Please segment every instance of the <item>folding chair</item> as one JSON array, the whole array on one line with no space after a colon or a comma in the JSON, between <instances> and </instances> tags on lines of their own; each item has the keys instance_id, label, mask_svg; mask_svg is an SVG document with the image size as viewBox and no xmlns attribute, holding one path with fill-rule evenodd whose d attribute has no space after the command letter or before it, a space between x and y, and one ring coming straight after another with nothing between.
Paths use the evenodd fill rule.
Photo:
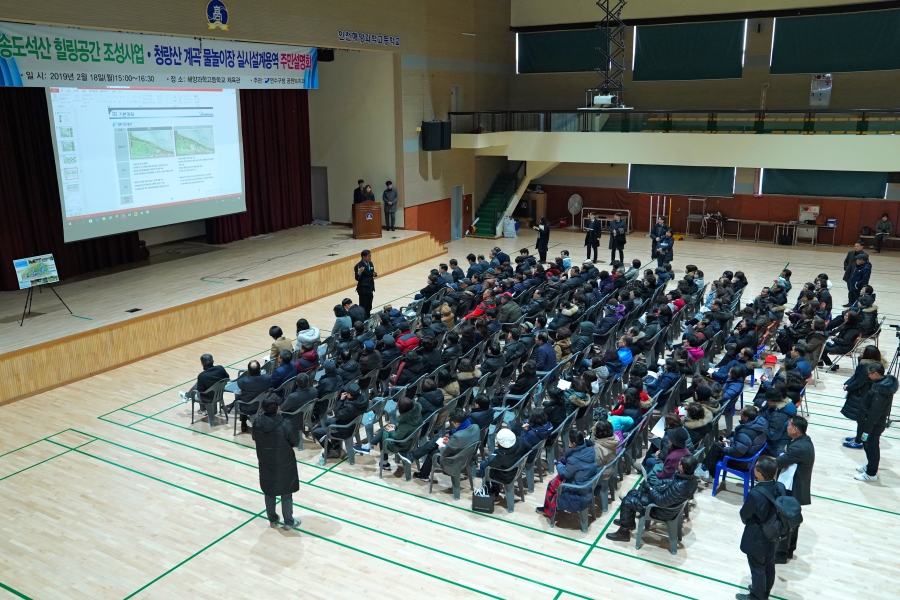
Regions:
<instances>
[{"instance_id":1,"label":"folding chair","mask_svg":"<svg viewBox=\"0 0 900 600\"><path fill-rule=\"evenodd\" d=\"M594 500L594 494L603 473L602 469L593 478L584 484L562 483L557 490L560 496L566 490L574 492L588 492L590 499L589 505L579 511L581 526L581 531L585 533L589 530L589 517L596 519ZM557 508L550 520L550 528L555 527L555 520L561 509Z\"/></svg>"},{"instance_id":2,"label":"folding chair","mask_svg":"<svg viewBox=\"0 0 900 600\"><path fill-rule=\"evenodd\" d=\"M342 440L344 447L351 465L355 465L355 453L353 449L353 441L354 435L358 432L359 426L364 415L360 415L349 423L344 425L334 424L326 426L326 434L323 446L323 455L327 464L328 450L333 440Z\"/></svg>"},{"instance_id":3,"label":"folding chair","mask_svg":"<svg viewBox=\"0 0 900 600\"><path fill-rule=\"evenodd\" d=\"M524 454L514 465L507 469L492 469L496 473L513 473L513 482L500 484L504 489L507 505L507 510L510 514L514 512L516 485L519 485L520 498L524 503L525 485L523 473L529 454ZM486 465L483 479L483 483L490 484L491 481L490 476L492 468Z\"/></svg>"},{"instance_id":4,"label":"folding chair","mask_svg":"<svg viewBox=\"0 0 900 600\"><path fill-rule=\"evenodd\" d=\"M237 436L237 424L241 416L246 416L250 418L257 416L261 411L261 406L263 398L265 394L259 394L253 401L246 402L236 397L233 407L235 411L234 418L233 417L234 429L233 436Z\"/></svg>"},{"instance_id":5,"label":"folding chair","mask_svg":"<svg viewBox=\"0 0 900 600\"><path fill-rule=\"evenodd\" d=\"M551 476L555 473L555 459L558 445L566 443L569 431L578 413L573 410L566 418L548 437L548 441L552 439L552 442L545 446L546 461L548 465L548 471Z\"/></svg>"},{"instance_id":6,"label":"folding chair","mask_svg":"<svg viewBox=\"0 0 900 600\"><path fill-rule=\"evenodd\" d=\"M230 381L227 377L215 383L202 393L195 391L195 395L190 398L191 402L191 424L194 424L195 420L194 413L195 403L204 403L207 416L210 427L215 427L214 417L219 410L225 415L226 425L228 422L228 415L225 410L224 399L224 390L226 386Z\"/></svg>"},{"instance_id":7,"label":"folding chair","mask_svg":"<svg viewBox=\"0 0 900 600\"><path fill-rule=\"evenodd\" d=\"M303 450L303 436L306 431L312 431L312 415L315 408L316 400L311 400L299 408L294 411L288 412L281 411L282 416L291 421L294 430L298 431L300 435L298 441L298 450Z\"/></svg>"},{"instance_id":8,"label":"folding chair","mask_svg":"<svg viewBox=\"0 0 900 600\"><path fill-rule=\"evenodd\" d=\"M424 432L428 431L436 416L436 412L431 417L424 419L422 424L418 427L407 437L399 440L389 439L383 440L383 452L388 454L393 453L398 454L400 451L396 448L405 447L409 448L404 454L409 454L418 449L420 441L424 436ZM406 481L410 481L412 476L411 465L398 458L396 460L402 464ZM379 459L379 478L382 478L382 473L383 461ZM419 467L419 462L417 458L416 463L417 470Z\"/></svg>"},{"instance_id":9,"label":"folding chair","mask_svg":"<svg viewBox=\"0 0 900 600\"><path fill-rule=\"evenodd\" d=\"M719 485L721 482L722 490L726 490L725 483L726 478L729 473L740 477L743 481L743 500L746 500L748 493L755 483L755 476L754 469L756 463L763 451L767 450L767 445L764 445L757 453L750 457L740 458L731 457L726 455L716 463L711 494L713 497L717 494ZM747 467L743 471L740 467ZM721 473L721 481L718 479Z\"/></svg>"},{"instance_id":10,"label":"folding chair","mask_svg":"<svg viewBox=\"0 0 900 600\"><path fill-rule=\"evenodd\" d=\"M669 541L670 553L676 556L678 542L682 540L683 534L683 524L685 507L688 501L686 501L678 506L678 513L675 518L668 520L661 519L653 515L653 509L660 508L655 504L649 504L646 508L644 513L639 520L636 534L635 549L640 550L642 543L642 536L646 527L653 521L659 521L666 524ZM665 510L672 510L668 508Z\"/></svg>"},{"instance_id":11,"label":"folding chair","mask_svg":"<svg viewBox=\"0 0 900 600\"><path fill-rule=\"evenodd\" d=\"M465 471L469 480L471 490L474 491L474 482L475 468L473 458L480 444L476 442L449 457L444 457L440 453L436 453L434 457L434 470L440 469L444 473L450 476L454 500L460 500L461 476L462 472ZM429 494L432 493L434 479L432 477L429 482Z\"/></svg>"}]
</instances>

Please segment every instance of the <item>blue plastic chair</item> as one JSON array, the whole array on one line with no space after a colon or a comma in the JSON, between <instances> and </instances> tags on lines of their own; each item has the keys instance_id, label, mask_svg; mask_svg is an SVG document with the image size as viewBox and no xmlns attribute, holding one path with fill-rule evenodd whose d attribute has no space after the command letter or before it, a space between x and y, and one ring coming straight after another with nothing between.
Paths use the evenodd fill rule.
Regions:
<instances>
[{"instance_id":1,"label":"blue plastic chair","mask_svg":"<svg viewBox=\"0 0 900 600\"><path fill-rule=\"evenodd\" d=\"M713 481L712 496L715 496L718 490L720 472L722 476L721 481L722 488L724 491L726 476L730 473L739 477L743 480L743 498L745 501L751 487L755 484L754 468L758 459L767 446L765 444L756 454L750 457L742 458L737 458L726 456L716 464ZM746 470L738 470L737 465L746 466ZM735 466L729 466L730 463Z\"/></svg>"}]
</instances>

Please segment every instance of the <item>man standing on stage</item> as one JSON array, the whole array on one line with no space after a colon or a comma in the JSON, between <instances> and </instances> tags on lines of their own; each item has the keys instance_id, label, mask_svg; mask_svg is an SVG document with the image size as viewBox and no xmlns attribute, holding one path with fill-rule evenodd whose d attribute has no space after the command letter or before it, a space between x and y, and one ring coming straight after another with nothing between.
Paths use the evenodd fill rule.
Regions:
<instances>
[{"instance_id":1,"label":"man standing on stage","mask_svg":"<svg viewBox=\"0 0 900 600\"><path fill-rule=\"evenodd\" d=\"M358 187L354 191L354 195L353 204L358 204L364 202L364 179L360 179L358 182Z\"/></svg>"},{"instance_id":2,"label":"man standing on stage","mask_svg":"<svg viewBox=\"0 0 900 600\"><path fill-rule=\"evenodd\" d=\"M371 261L371 252L366 249L361 252L361 261L355 265L355 278L357 282L356 290L359 297L359 305L365 310L366 318L370 318L375 288L374 278L378 276Z\"/></svg>"},{"instance_id":3,"label":"man standing on stage","mask_svg":"<svg viewBox=\"0 0 900 600\"><path fill-rule=\"evenodd\" d=\"M388 231L395 231L395 218L397 210L398 198L398 192L393 188L393 184L391 181L387 181L385 190L382 197L384 213L385 213L385 229Z\"/></svg>"}]
</instances>

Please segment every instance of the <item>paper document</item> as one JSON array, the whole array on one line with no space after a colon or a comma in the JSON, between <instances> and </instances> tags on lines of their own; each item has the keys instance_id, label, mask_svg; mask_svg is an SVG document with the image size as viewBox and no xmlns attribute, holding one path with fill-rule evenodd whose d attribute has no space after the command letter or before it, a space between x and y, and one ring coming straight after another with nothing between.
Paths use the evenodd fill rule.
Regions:
<instances>
[{"instance_id":1,"label":"paper document","mask_svg":"<svg viewBox=\"0 0 900 600\"><path fill-rule=\"evenodd\" d=\"M787 490L792 490L792 487L795 473L797 468L797 464L795 463L784 469L778 477L778 482L782 483Z\"/></svg>"},{"instance_id":2,"label":"paper document","mask_svg":"<svg viewBox=\"0 0 900 600\"><path fill-rule=\"evenodd\" d=\"M650 435L651 437L655 437L662 438L664 434L665 430L664 426L665 426L664 419L659 419L651 430Z\"/></svg>"},{"instance_id":3,"label":"paper document","mask_svg":"<svg viewBox=\"0 0 900 600\"><path fill-rule=\"evenodd\" d=\"M558 389L563 390L568 389L572 386L570 381L562 380L558 380L557 385Z\"/></svg>"}]
</instances>

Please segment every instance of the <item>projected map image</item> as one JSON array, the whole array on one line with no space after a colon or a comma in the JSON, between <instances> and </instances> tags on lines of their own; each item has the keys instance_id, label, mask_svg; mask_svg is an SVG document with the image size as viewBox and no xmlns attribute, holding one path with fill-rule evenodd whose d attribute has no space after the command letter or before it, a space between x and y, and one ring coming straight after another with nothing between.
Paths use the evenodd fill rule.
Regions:
<instances>
[{"instance_id":1,"label":"projected map image","mask_svg":"<svg viewBox=\"0 0 900 600\"><path fill-rule=\"evenodd\" d=\"M132 160L139 160L153 158L166 158L174 156L175 152L174 141L171 129L153 129L139 130L129 129L128 133L129 153Z\"/></svg>"},{"instance_id":2,"label":"projected map image","mask_svg":"<svg viewBox=\"0 0 900 600\"><path fill-rule=\"evenodd\" d=\"M215 148L214 131L213 127L193 127L191 128L176 128L174 132L176 153L180 156L184 155L215 154Z\"/></svg>"}]
</instances>

